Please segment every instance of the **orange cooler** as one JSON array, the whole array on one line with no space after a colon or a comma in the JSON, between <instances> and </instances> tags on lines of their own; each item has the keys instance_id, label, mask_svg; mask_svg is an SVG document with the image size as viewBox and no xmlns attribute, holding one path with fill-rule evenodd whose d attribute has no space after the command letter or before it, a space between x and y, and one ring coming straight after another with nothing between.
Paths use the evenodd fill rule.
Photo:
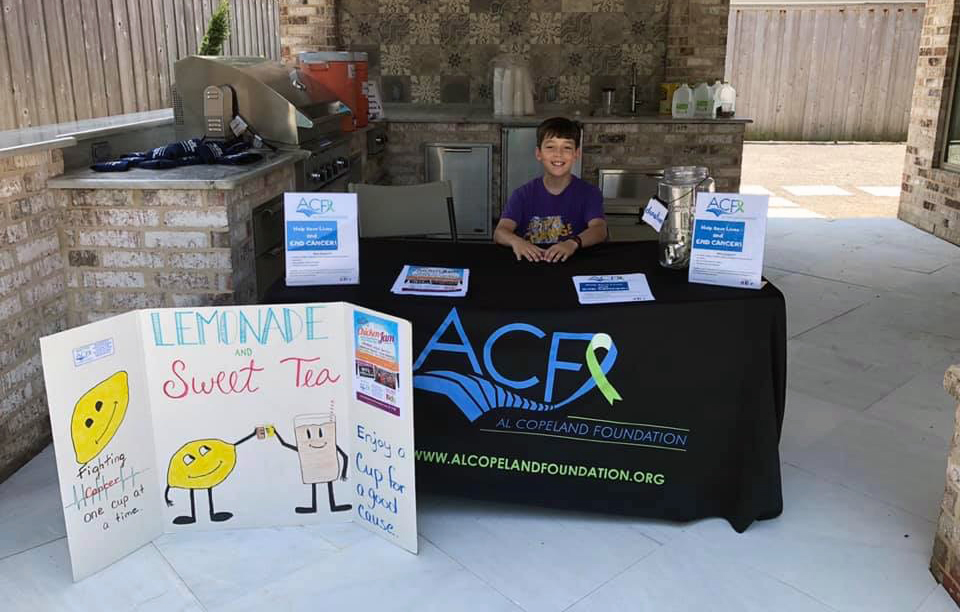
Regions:
<instances>
[{"instance_id":1,"label":"orange cooler","mask_svg":"<svg viewBox=\"0 0 960 612\"><path fill-rule=\"evenodd\" d=\"M361 82L357 77L356 63L352 52L306 52L297 55L301 74L305 78L308 92L313 84L319 84L330 90L344 104L350 109L352 115L344 115L341 121L341 129L346 132L354 131L359 124L362 116L363 125L367 124L367 112L365 108L361 113Z\"/></svg>"},{"instance_id":2,"label":"orange cooler","mask_svg":"<svg viewBox=\"0 0 960 612\"><path fill-rule=\"evenodd\" d=\"M356 114L357 127L365 127L368 123L369 101L366 95L363 91L363 85L369 79L368 72L368 54L365 52L353 52L356 69L356 85L358 94L358 110Z\"/></svg>"}]
</instances>

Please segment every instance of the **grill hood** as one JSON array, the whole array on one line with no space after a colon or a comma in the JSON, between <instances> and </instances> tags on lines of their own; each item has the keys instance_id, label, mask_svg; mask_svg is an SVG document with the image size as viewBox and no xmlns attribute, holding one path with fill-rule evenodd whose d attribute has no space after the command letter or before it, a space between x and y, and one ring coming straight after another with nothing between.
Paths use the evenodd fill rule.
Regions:
<instances>
[{"instance_id":1,"label":"grill hood","mask_svg":"<svg viewBox=\"0 0 960 612\"><path fill-rule=\"evenodd\" d=\"M340 129L335 125L341 113L349 111L332 92L322 87L312 88L312 96L308 94L295 68L260 57L189 56L176 62L174 67L175 79L174 107L177 135L182 138L196 137L204 134L204 118L203 97L204 89L209 86L229 85L234 90L236 111L266 142L279 146L299 146L333 130Z\"/></svg>"}]
</instances>

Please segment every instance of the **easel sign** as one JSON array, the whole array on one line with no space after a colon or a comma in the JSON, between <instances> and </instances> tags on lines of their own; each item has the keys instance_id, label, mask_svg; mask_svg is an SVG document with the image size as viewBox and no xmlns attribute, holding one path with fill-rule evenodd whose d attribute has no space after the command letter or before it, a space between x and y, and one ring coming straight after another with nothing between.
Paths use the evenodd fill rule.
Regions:
<instances>
[{"instance_id":1,"label":"easel sign","mask_svg":"<svg viewBox=\"0 0 960 612\"><path fill-rule=\"evenodd\" d=\"M354 521L411 552L417 552L410 323L345 303L138 310L40 339L61 494L74 579L82 579L168 532ZM378 363L374 399L356 391L365 386L358 356L375 340L379 354L395 356L391 362ZM373 338L371 330L390 330Z\"/></svg>"}]
</instances>

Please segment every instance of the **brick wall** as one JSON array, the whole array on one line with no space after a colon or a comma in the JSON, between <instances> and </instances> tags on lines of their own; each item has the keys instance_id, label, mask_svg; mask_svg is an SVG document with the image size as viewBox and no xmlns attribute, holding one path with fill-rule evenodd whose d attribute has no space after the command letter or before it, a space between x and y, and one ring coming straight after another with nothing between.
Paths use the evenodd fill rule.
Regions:
<instances>
[{"instance_id":1,"label":"brick wall","mask_svg":"<svg viewBox=\"0 0 960 612\"><path fill-rule=\"evenodd\" d=\"M666 81L695 83L701 81L711 82L724 76L730 0L676 0L669 3L668 27L665 66Z\"/></svg>"},{"instance_id":2,"label":"brick wall","mask_svg":"<svg viewBox=\"0 0 960 612\"><path fill-rule=\"evenodd\" d=\"M337 48L335 5L337 0L279 0L279 20L281 51L281 62L294 62L297 54L304 51L318 51L333 50Z\"/></svg>"},{"instance_id":3,"label":"brick wall","mask_svg":"<svg viewBox=\"0 0 960 612\"><path fill-rule=\"evenodd\" d=\"M63 173L62 151L55 150L0 158L0 482L51 441L39 346L39 337L61 331L66 326L66 300L64 294L64 269L57 232L64 203L46 188L47 178Z\"/></svg>"},{"instance_id":4,"label":"brick wall","mask_svg":"<svg viewBox=\"0 0 960 612\"><path fill-rule=\"evenodd\" d=\"M960 604L960 404L958 402L955 430L947 463L945 491L941 506L930 569L937 581L942 583L945 589L958 604ZM944 387L956 400L960 402L960 366L952 366L945 375Z\"/></svg>"},{"instance_id":5,"label":"brick wall","mask_svg":"<svg viewBox=\"0 0 960 612\"><path fill-rule=\"evenodd\" d=\"M663 123L597 124L586 123L584 127L583 158L583 179L596 185L601 168L649 168L662 169L670 166L685 165L707 166L716 182L716 191L738 192L740 183L743 143L745 123Z\"/></svg>"},{"instance_id":6,"label":"brick wall","mask_svg":"<svg viewBox=\"0 0 960 612\"><path fill-rule=\"evenodd\" d=\"M706 165L717 182L717 191L735 192L739 191L745 123L667 123L585 123L582 146L583 158L582 179L597 185L600 168L663 168L675 165ZM493 215L498 218L502 206L500 189L501 151L500 123L410 123L388 122L387 184L412 184L424 181L424 144L434 142L493 143Z\"/></svg>"},{"instance_id":7,"label":"brick wall","mask_svg":"<svg viewBox=\"0 0 960 612\"><path fill-rule=\"evenodd\" d=\"M65 253L69 327L139 308L172 307L255 303L257 292L255 274L252 223L252 210L269 199L294 188L293 169L290 165L244 183L234 190L90 190L74 189L62 190L66 208L61 234Z\"/></svg>"},{"instance_id":8,"label":"brick wall","mask_svg":"<svg viewBox=\"0 0 960 612\"><path fill-rule=\"evenodd\" d=\"M956 67L953 61L956 51L960 3L950 0L928 0L925 12L912 100L901 196L898 214L899 218L921 229L960 246L960 173L939 168L938 157L942 148L941 133L946 123L950 94L950 84Z\"/></svg>"}]
</instances>

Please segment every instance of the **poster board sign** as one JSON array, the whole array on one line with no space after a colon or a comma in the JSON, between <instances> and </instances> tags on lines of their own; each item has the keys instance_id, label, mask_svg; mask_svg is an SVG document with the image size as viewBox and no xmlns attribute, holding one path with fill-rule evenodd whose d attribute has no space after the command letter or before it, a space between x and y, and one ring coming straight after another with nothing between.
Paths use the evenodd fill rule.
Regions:
<instances>
[{"instance_id":1,"label":"poster board sign","mask_svg":"<svg viewBox=\"0 0 960 612\"><path fill-rule=\"evenodd\" d=\"M344 303L138 310L40 339L61 494L74 579L85 578L166 532L354 521L411 552L417 552L410 325L407 321ZM358 393L361 347L370 345L392 360L375 364L373 402Z\"/></svg>"},{"instance_id":2,"label":"poster board sign","mask_svg":"<svg viewBox=\"0 0 960 612\"><path fill-rule=\"evenodd\" d=\"M286 285L291 286L345 284L355 284L359 282L359 264L357 195L350 193L284 193L284 220Z\"/></svg>"},{"instance_id":3,"label":"poster board sign","mask_svg":"<svg viewBox=\"0 0 960 612\"><path fill-rule=\"evenodd\" d=\"M768 205L768 196L728 193L699 192L697 196L688 282L757 289L762 287L762 273Z\"/></svg>"}]
</instances>

